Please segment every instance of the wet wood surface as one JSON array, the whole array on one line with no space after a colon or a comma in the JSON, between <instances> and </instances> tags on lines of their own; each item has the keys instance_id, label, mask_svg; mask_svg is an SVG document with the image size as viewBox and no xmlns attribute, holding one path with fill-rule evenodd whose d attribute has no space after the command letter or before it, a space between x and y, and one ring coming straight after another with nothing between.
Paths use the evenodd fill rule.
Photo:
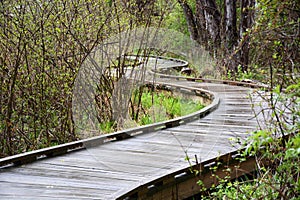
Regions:
<instances>
[{"instance_id":1,"label":"wet wood surface","mask_svg":"<svg viewBox=\"0 0 300 200\"><path fill-rule=\"evenodd\" d=\"M219 94L220 102L216 110L204 117L179 126L145 134L141 134L124 140L106 143L95 147L85 148L67 154L45 159L15 167L0 167L0 199L99 199L115 199L125 193L145 183L189 166L185 157L189 156L192 163L196 162L194 158L197 157L198 161L205 161L238 149L240 146L235 142L237 137L242 139L248 136L251 131L257 129L257 120L254 115L253 110L260 108L250 101L249 94L253 89L243 87L213 83L178 81L171 81L179 85L205 89ZM162 82L167 81L161 78Z\"/></svg>"},{"instance_id":2,"label":"wet wood surface","mask_svg":"<svg viewBox=\"0 0 300 200\"><path fill-rule=\"evenodd\" d=\"M214 88L224 88L221 94L221 101L218 109L204 118L176 127L143 135L141 135L121 141L114 142L56 157L39 161L14 168L1 169L0 176L0 199L7 199L114 199L120 194L154 178L188 166L189 164L185 159L186 153L192 158L196 155L201 160L205 160L237 149L237 147L231 139L237 137L246 137L249 132L257 128L257 124L251 109L249 100L247 97L249 91L235 86L226 86L206 83L202 84L194 83L198 88L203 85L211 90ZM234 91L234 89L239 92L227 94L226 90ZM230 104L235 101L234 105Z\"/></svg>"}]
</instances>

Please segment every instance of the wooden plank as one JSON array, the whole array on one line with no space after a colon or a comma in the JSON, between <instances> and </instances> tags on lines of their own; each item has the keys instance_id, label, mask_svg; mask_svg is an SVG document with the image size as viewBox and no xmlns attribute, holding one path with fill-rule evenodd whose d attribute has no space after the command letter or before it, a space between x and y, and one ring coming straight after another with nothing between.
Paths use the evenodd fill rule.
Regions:
<instances>
[{"instance_id":1,"label":"wooden plank","mask_svg":"<svg viewBox=\"0 0 300 200\"><path fill-rule=\"evenodd\" d=\"M107 199L111 195L111 191L104 192L104 190L95 190L83 188L58 187L49 185L42 187L36 183L35 185L15 183L5 183L1 182L1 187L5 188L2 190L0 189L1 196L0 199ZM101 193L98 192L101 191Z\"/></svg>"},{"instance_id":2,"label":"wooden plank","mask_svg":"<svg viewBox=\"0 0 300 200\"><path fill-rule=\"evenodd\" d=\"M197 127L207 127L212 128L210 127L217 128L217 127L224 128L228 128L230 130L235 129L248 130L250 129L255 130L257 128L257 124L255 125L254 123L253 125L245 124L238 125L234 124L226 124L225 122L223 123L207 122L206 123L202 122L197 122L191 123L189 124L190 128Z\"/></svg>"},{"instance_id":3,"label":"wooden plank","mask_svg":"<svg viewBox=\"0 0 300 200\"><path fill-rule=\"evenodd\" d=\"M96 185L94 181L88 181L80 177L76 178L69 176L71 177L60 177L58 173L57 176L51 176L47 174L39 175L15 173L11 172L6 172L6 173L0 176L1 180L1 182L5 183L16 183L32 185L38 185L41 187L45 188L49 186L57 187L72 188L80 188L85 189L83 188L98 190L105 190L114 191L118 190L118 187L114 185L107 185L109 184L102 182L98 182L100 183Z\"/></svg>"},{"instance_id":4,"label":"wooden plank","mask_svg":"<svg viewBox=\"0 0 300 200\"><path fill-rule=\"evenodd\" d=\"M20 176L27 175L36 176L57 177L67 179L73 179L76 181L85 180L89 182L95 182L102 181L103 183L118 182L119 185L124 185L124 186L133 182L139 179L138 177L133 177L129 180L127 175L125 178L124 174L120 174L112 173L109 171L100 170L96 170L92 168L80 168L65 166L61 166L57 164L55 165L49 165L43 164L45 165L38 165L22 167L14 169L11 173L19 174Z\"/></svg>"},{"instance_id":5,"label":"wooden plank","mask_svg":"<svg viewBox=\"0 0 300 200\"><path fill-rule=\"evenodd\" d=\"M204 83L181 81L174 81L173 86L177 85L182 88L193 87L191 91L200 88L212 91L209 95L217 93L220 100L219 107L213 112L209 111L203 119L195 118L193 122L180 125L182 118L157 125L168 129L153 132L150 125L140 130L145 133L134 135L135 130L131 130L98 138L82 144L81 148L87 148L57 157L43 159L39 161L16 168L1 168L0 173L0 194L5 198L10 199L23 197L30 199L36 197L43 199L55 198L60 199L114 199L131 190L166 175L166 178L162 182L158 182L141 192L145 198L162 199L182 199L198 190L194 180L179 181L180 177L174 180L174 173L189 167L189 163L185 159L186 155L191 158L190 163L195 164L195 154L199 160L206 162L225 153L237 150L229 139L233 137L243 137L247 136L246 132L255 129L256 124L255 120L250 120L254 115L251 109L251 103L247 97L250 90L242 87L225 85L218 83ZM118 137L124 140L105 143L104 139L118 140ZM166 188L160 191L156 189L161 184ZM261 102L260 98L256 98L253 103ZM164 79L169 83L171 79ZM227 84L239 84L233 82ZM101 143L101 146L96 146Z\"/></svg>"}]
</instances>

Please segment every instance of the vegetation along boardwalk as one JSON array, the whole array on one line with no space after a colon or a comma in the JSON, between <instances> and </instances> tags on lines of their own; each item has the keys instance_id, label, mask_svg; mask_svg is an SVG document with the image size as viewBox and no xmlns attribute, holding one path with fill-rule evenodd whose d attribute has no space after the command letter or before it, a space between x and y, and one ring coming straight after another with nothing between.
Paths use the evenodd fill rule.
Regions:
<instances>
[{"instance_id":1,"label":"vegetation along boardwalk","mask_svg":"<svg viewBox=\"0 0 300 200\"><path fill-rule=\"evenodd\" d=\"M248 133L258 128L257 120L254 115L253 109L260 109L254 105L257 100L254 96L250 102L249 95L252 84L239 85L233 82L203 81L188 81L184 79L165 77L157 79L157 83L179 88L183 91L189 91L195 94L204 94L211 100L211 104L194 114L165 122L127 130L94 138L63 145L6 158L0 160L0 199L144 199L184 199L200 191L196 183L197 179L188 170L191 165L202 164L204 168L212 164L217 157L224 156L233 156L239 147L234 139L247 137ZM179 62L160 58L156 62L158 67L166 62L168 66ZM211 177L203 175L209 181Z\"/></svg>"}]
</instances>

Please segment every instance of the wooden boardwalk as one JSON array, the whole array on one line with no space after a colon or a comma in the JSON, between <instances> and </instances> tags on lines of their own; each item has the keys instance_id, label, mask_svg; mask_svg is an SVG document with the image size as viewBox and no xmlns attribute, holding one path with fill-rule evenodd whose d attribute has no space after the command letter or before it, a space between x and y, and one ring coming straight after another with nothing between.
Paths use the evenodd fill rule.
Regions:
<instances>
[{"instance_id":1,"label":"wooden boardwalk","mask_svg":"<svg viewBox=\"0 0 300 200\"><path fill-rule=\"evenodd\" d=\"M225 154L236 151L239 147L231 138L242 138L247 137L248 133L257 128L257 122L254 116L248 96L252 89L246 87L217 83L195 82L171 79L160 79L161 84L168 81L178 86L194 88L201 88L213 92L217 101L213 112L201 118L169 128L163 128L146 133L133 135L126 139L108 142L88 148L84 145L69 153L15 166L0 166L0 199L118 199L143 199L135 194L130 196L130 191L169 174L175 177L175 173L190 166L186 159L187 154L191 159L191 163L195 164L195 155L199 162L204 162ZM190 195L189 188L182 191L174 186L170 186L173 192L164 196L157 197L154 199L183 199ZM1 163L10 164L8 159Z\"/></svg>"}]
</instances>

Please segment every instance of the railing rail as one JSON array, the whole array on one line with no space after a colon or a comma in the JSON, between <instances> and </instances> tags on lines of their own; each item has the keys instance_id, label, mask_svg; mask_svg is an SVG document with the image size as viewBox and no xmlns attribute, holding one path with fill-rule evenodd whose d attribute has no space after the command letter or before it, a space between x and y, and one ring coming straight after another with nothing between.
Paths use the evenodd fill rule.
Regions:
<instances>
[{"instance_id":1,"label":"railing rail","mask_svg":"<svg viewBox=\"0 0 300 200\"><path fill-rule=\"evenodd\" d=\"M128 192L117 197L116 199L120 200L125 199L163 199L162 196L170 197L176 195L175 199L182 199L182 196L186 198L199 193L202 186L206 188L210 188L213 184L216 185L218 184L218 180L230 176L231 179L234 179L252 172L256 170L256 162L254 157L248 157L246 161L240 162L238 158L241 157L239 152L244 149L240 149L220 156L216 158L210 159L190 166L158 178L141 185L134 189ZM220 179L212 178L212 168L217 167L216 173ZM204 185L200 186L196 183L200 180L202 180ZM236 169L229 172L224 169ZM188 191L186 190L188 187Z\"/></svg>"},{"instance_id":2,"label":"railing rail","mask_svg":"<svg viewBox=\"0 0 300 200\"><path fill-rule=\"evenodd\" d=\"M240 156L239 153L240 149L199 163L191 164L190 166L180 170L172 172L161 177L149 181L125 193L116 194L116 199L146 199L151 198L155 199L155 196L164 194L169 196L174 195L184 196L198 193L200 188L196 184L198 180L203 180L205 187L209 187L213 184L217 184L217 180L209 178L210 174L211 168L217 165L219 170L217 172L220 178L227 176L229 175L222 170L227 167L236 169L229 174L231 178L235 178L248 172L255 170L255 159L250 157L244 162L240 163L236 158ZM220 98L218 94L207 90L193 87L167 83L161 83L157 82L153 84L158 84L168 88L187 91L192 94L208 99L212 102L202 109L198 111L188 115L165 121L120 131L114 133L102 135L91 138L68 143L16 155L0 159L0 168L20 165L55 156L64 154L75 151L108 143L113 141L117 141L143 134L178 126L203 117L214 111L219 106ZM155 69L151 71L157 76L168 78L173 78L178 80L197 81L212 83L217 83L254 88L266 88L263 86L251 83L232 81L227 81L211 79L195 78L179 76L166 75ZM183 67L189 64L180 60L158 57L161 59L168 59L179 63L174 67ZM147 84L152 84L152 82L144 82ZM196 176L195 170L199 172Z\"/></svg>"},{"instance_id":3,"label":"railing rail","mask_svg":"<svg viewBox=\"0 0 300 200\"><path fill-rule=\"evenodd\" d=\"M201 96L210 100L211 102L209 105L198 111L188 115L172 119L165 121L152 124L124 130L119 131L114 133L102 135L86 139L50 147L32 151L11 156L0 159L0 167L9 166L15 166L33 162L38 160L60 155L85 148L90 147L96 146L104 144L108 142L122 140L137 135L156 131L177 126L194 120L198 118L202 118L210 113L215 109L216 109L219 103L219 99L218 95L212 92L203 89L197 88L180 86L175 84L164 84L164 86L171 88L176 88L188 90L192 93L198 96Z\"/></svg>"}]
</instances>

